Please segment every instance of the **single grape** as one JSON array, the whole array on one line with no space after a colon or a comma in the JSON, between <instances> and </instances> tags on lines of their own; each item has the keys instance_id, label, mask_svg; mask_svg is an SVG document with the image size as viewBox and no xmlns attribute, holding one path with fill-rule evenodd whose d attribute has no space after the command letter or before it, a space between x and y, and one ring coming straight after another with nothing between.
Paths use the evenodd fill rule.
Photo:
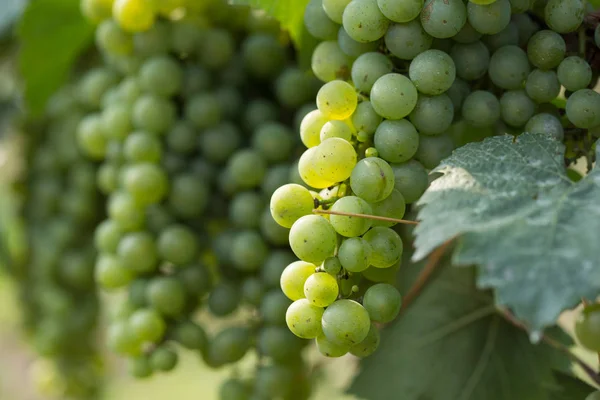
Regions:
<instances>
[{"instance_id":1,"label":"single grape","mask_svg":"<svg viewBox=\"0 0 600 400\"><path fill-rule=\"evenodd\" d=\"M454 62L450 56L442 51L433 49L424 52L416 56L411 62L409 68L409 77L419 92L431 95L438 95L448 90L451 86L456 76L456 68Z\"/></svg>"},{"instance_id":2,"label":"single grape","mask_svg":"<svg viewBox=\"0 0 600 400\"><path fill-rule=\"evenodd\" d=\"M106 219L97 226L94 235L94 243L97 250L104 253L116 253L118 245L124 234L123 230L119 226L116 222L110 219Z\"/></svg>"},{"instance_id":3,"label":"single grape","mask_svg":"<svg viewBox=\"0 0 600 400\"><path fill-rule=\"evenodd\" d=\"M439 165L442 160L450 156L455 147L453 140L446 133L441 135L433 136L421 136L419 143L419 148L414 158L419 161L426 169L433 169Z\"/></svg>"},{"instance_id":4,"label":"single grape","mask_svg":"<svg viewBox=\"0 0 600 400\"><path fill-rule=\"evenodd\" d=\"M135 276L133 272L125 267L115 255L103 254L98 257L94 270L96 282L104 289L115 289L123 287L129 284L133 280Z\"/></svg>"},{"instance_id":5,"label":"single grape","mask_svg":"<svg viewBox=\"0 0 600 400\"><path fill-rule=\"evenodd\" d=\"M345 345L336 344L328 340L325 335L322 334L316 337L315 341L317 349L321 354L327 357L334 358L341 357L348 353L349 347Z\"/></svg>"},{"instance_id":6,"label":"single grape","mask_svg":"<svg viewBox=\"0 0 600 400\"><path fill-rule=\"evenodd\" d=\"M442 39L452 37L458 33L463 27L467 20L467 9L462 0L426 0L420 15L421 24L427 33L433 37Z\"/></svg>"},{"instance_id":7,"label":"single grape","mask_svg":"<svg viewBox=\"0 0 600 400\"><path fill-rule=\"evenodd\" d=\"M408 22L414 20L420 13L423 7L424 0L410 0L398 2L391 0L378 0L377 3L382 13L389 19L395 22Z\"/></svg>"},{"instance_id":8,"label":"single grape","mask_svg":"<svg viewBox=\"0 0 600 400\"><path fill-rule=\"evenodd\" d=\"M323 0L322 5L323 10L332 21L338 24L343 24L343 13L346 7L350 2L352 0Z\"/></svg>"},{"instance_id":9,"label":"single grape","mask_svg":"<svg viewBox=\"0 0 600 400\"><path fill-rule=\"evenodd\" d=\"M322 0L311 0L306 6L304 13L304 25L311 35L318 39L327 40L335 39L337 34L338 26L328 15L324 9Z\"/></svg>"},{"instance_id":10,"label":"single grape","mask_svg":"<svg viewBox=\"0 0 600 400\"><path fill-rule=\"evenodd\" d=\"M363 358L367 357L372 354L376 351L378 347L380 342L380 338L379 329L372 323L366 338L361 342L352 346L350 349L350 353L357 357Z\"/></svg>"},{"instance_id":11,"label":"single grape","mask_svg":"<svg viewBox=\"0 0 600 400\"><path fill-rule=\"evenodd\" d=\"M142 65L138 74L138 78L141 88L147 92L162 96L169 97L174 95L179 92L183 83L183 72L178 62L170 57L162 56L156 56L145 61Z\"/></svg>"},{"instance_id":12,"label":"single grape","mask_svg":"<svg viewBox=\"0 0 600 400\"><path fill-rule=\"evenodd\" d=\"M161 141L153 134L142 131L136 131L129 134L125 140L123 150L125 158L130 162L135 163L144 163L142 162L157 163L161 158L162 154Z\"/></svg>"},{"instance_id":13,"label":"single grape","mask_svg":"<svg viewBox=\"0 0 600 400\"><path fill-rule=\"evenodd\" d=\"M543 103L550 102L558 96L560 92L560 84L556 74L553 70L547 71L539 69L534 69L529 75L526 82L526 92L529 97L538 103Z\"/></svg>"},{"instance_id":14,"label":"single grape","mask_svg":"<svg viewBox=\"0 0 600 400\"><path fill-rule=\"evenodd\" d=\"M490 53L487 47L480 41L476 41L472 43L464 44L457 43L453 46L450 55L456 67L456 75L461 78L467 81L476 80L484 76L488 70L490 59Z\"/></svg>"},{"instance_id":15,"label":"single grape","mask_svg":"<svg viewBox=\"0 0 600 400\"><path fill-rule=\"evenodd\" d=\"M343 53L351 57L355 58L365 53L376 51L380 44L380 41L367 42L365 43L359 42L350 37L343 27L339 28L337 41L339 46Z\"/></svg>"},{"instance_id":16,"label":"single grape","mask_svg":"<svg viewBox=\"0 0 600 400\"><path fill-rule=\"evenodd\" d=\"M323 127L328 121L328 120L322 112L317 109L310 112L303 118L300 127L300 137L304 145L308 148L316 146L320 143L320 133Z\"/></svg>"},{"instance_id":17,"label":"single grape","mask_svg":"<svg viewBox=\"0 0 600 400\"><path fill-rule=\"evenodd\" d=\"M567 33L576 31L584 20L585 12L584 2L581 0L549 0L546 5L544 11L545 21L552 30L559 33Z\"/></svg>"},{"instance_id":18,"label":"single grape","mask_svg":"<svg viewBox=\"0 0 600 400\"><path fill-rule=\"evenodd\" d=\"M359 42L371 42L379 39L383 37L391 21L385 17L379 8L376 0L352 0L345 8L343 14L343 26L350 37Z\"/></svg>"},{"instance_id":19,"label":"single grape","mask_svg":"<svg viewBox=\"0 0 600 400\"><path fill-rule=\"evenodd\" d=\"M314 207L314 201L309 191L305 187L295 184L288 184L277 189L271 198L270 205L271 214L277 223L287 228L291 228L292 226L300 217L311 214Z\"/></svg>"},{"instance_id":20,"label":"single grape","mask_svg":"<svg viewBox=\"0 0 600 400\"><path fill-rule=\"evenodd\" d=\"M268 247L263 238L258 232L251 230L247 230L236 233L231 244L231 259L233 266L242 271L249 272L256 271L259 269L266 258L268 253Z\"/></svg>"},{"instance_id":21,"label":"single grape","mask_svg":"<svg viewBox=\"0 0 600 400\"><path fill-rule=\"evenodd\" d=\"M306 298L297 300L288 307L286 314L286 323L291 332L297 336L304 339L312 339L317 337L322 334L321 320L324 312L323 308L312 305Z\"/></svg>"},{"instance_id":22,"label":"single grape","mask_svg":"<svg viewBox=\"0 0 600 400\"><path fill-rule=\"evenodd\" d=\"M138 379L142 379L147 378L151 376L153 372L150 363L149 356L142 355L137 357L128 359L128 371L130 375Z\"/></svg>"},{"instance_id":23,"label":"single grape","mask_svg":"<svg viewBox=\"0 0 600 400\"><path fill-rule=\"evenodd\" d=\"M321 307L326 307L333 303L336 300L339 293L339 289L336 278L324 272L319 272L311 275L306 279L304 286L304 294L307 300L309 300L314 306Z\"/></svg>"},{"instance_id":24,"label":"single grape","mask_svg":"<svg viewBox=\"0 0 600 400\"><path fill-rule=\"evenodd\" d=\"M394 187L394 177L393 172L389 164L381 158L373 157L360 160L355 167L350 178L350 185L354 193L359 197L369 202L377 202L382 200L390 195Z\"/></svg>"},{"instance_id":25,"label":"single grape","mask_svg":"<svg viewBox=\"0 0 600 400\"><path fill-rule=\"evenodd\" d=\"M429 49L432 45L433 39L424 29L421 23L417 18L405 23L399 23L391 25L386 33L384 38L387 49L395 56L403 60L412 60L419 54ZM416 1L421 3L421 0Z\"/></svg>"},{"instance_id":26,"label":"single grape","mask_svg":"<svg viewBox=\"0 0 600 400\"><path fill-rule=\"evenodd\" d=\"M371 265L380 268L388 268L392 266L400 260L403 252L403 245L400 236L392 229L385 227L377 226L368 231L363 237L371 246L373 250L371 257Z\"/></svg>"},{"instance_id":27,"label":"single grape","mask_svg":"<svg viewBox=\"0 0 600 400\"><path fill-rule=\"evenodd\" d=\"M311 64L311 68L316 77L322 81L327 82L339 79L345 80L349 78L352 64L351 58L343 52L336 40L320 42L312 53Z\"/></svg>"},{"instance_id":28,"label":"single grape","mask_svg":"<svg viewBox=\"0 0 600 400\"><path fill-rule=\"evenodd\" d=\"M117 249L117 255L125 267L130 269L138 273L146 273L154 271L158 265L158 257L156 245L153 236L147 232L132 232L124 235L119 242Z\"/></svg>"},{"instance_id":29,"label":"single grape","mask_svg":"<svg viewBox=\"0 0 600 400\"><path fill-rule=\"evenodd\" d=\"M324 261L322 266L325 272L333 276L337 276L341 271L342 266L340 261L338 257L329 257Z\"/></svg>"},{"instance_id":30,"label":"single grape","mask_svg":"<svg viewBox=\"0 0 600 400\"><path fill-rule=\"evenodd\" d=\"M390 322L398 316L401 305L401 295L395 287L389 284L383 283L379 283L367 289L363 298L363 305L369 313L371 320L382 323Z\"/></svg>"},{"instance_id":31,"label":"single grape","mask_svg":"<svg viewBox=\"0 0 600 400\"><path fill-rule=\"evenodd\" d=\"M344 240L339 248L338 255L339 260L343 268L351 272L361 272L367 269L371 263L372 247L365 239L358 237L350 238Z\"/></svg>"},{"instance_id":32,"label":"single grape","mask_svg":"<svg viewBox=\"0 0 600 400\"><path fill-rule=\"evenodd\" d=\"M593 77L591 66L582 58L575 56L570 56L563 60L558 67L557 72L557 76L560 84L570 91L577 91L585 88L589 86L592 80L592 75Z\"/></svg>"},{"instance_id":33,"label":"single grape","mask_svg":"<svg viewBox=\"0 0 600 400\"><path fill-rule=\"evenodd\" d=\"M281 274L280 281L280 285L283 292L290 300L295 301L305 297L304 288L305 283L308 278L315 273L316 265L302 261L295 261L286 267Z\"/></svg>"},{"instance_id":34,"label":"single grape","mask_svg":"<svg viewBox=\"0 0 600 400\"><path fill-rule=\"evenodd\" d=\"M338 80L334 80L322 86L317 95L317 107L326 118L331 119L342 120L350 117L357 107L358 102L358 98L354 88L349 83Z\"/></svg>"},{"instance_id":35,"label":"single grape","mask_svg":"<svg viewBox=\"0 0 600 400\"><path fill-rule=\"evenodd\" d=\"M361 55L356 59L352 65L351 75L353 84L355 85L356 89L369 95L375 82L381 77L392 72L393 68L393 63L388 57L381 53L375 52L369 52Z\"/></svg>"},{"instance_id":36,"label":"single grape","mask_svg":"<svg viewBox=\"0 0 600 400\"><path fill-rule=\"evenodd\" d=\"M429 96L420 94L416 105L409 117L411 122L420 134L433 135L442 133L448 130L454 118L454 106L450 97L445 93L437 96ZM406 161L411 157L402 159L387 160L393 162L402 162ZM415 148L415 153L418 146L418 140L414 142ZM382 158L387 159L383 155ZM377 134L374 136L377 138Z\"/></svg>"},{"instance_id":37,"label":"single grape","mask_svg":"<svg viewBox=\"0 0 600 400\"><path fill-rule=\"evenodd\" d=\"M575 334L580 344L586 348L595 352L600 352L600 304L593 304L585 307L578 316L575 322Z\"/></svg>"},{"instance_id":38,"label":"single grape","mask_svg":"<svg viewBox=\"0 0 600 400\"><path fill-rule=\"evenodd\" d=\"M290 246L297 257L304 261L312 263L317 265L321 263L328 257L333 255L337 244L336 232L327 219L317 215L308 215L302 217L295 222L291 228L290 233Z\"/></svg>"},{"instance_id":39,"label":"single grape","mask_svg":"<svg viewBox=\"0 0 600 400\"><path fill-rule=\"evenodd\" d=\"M576 127L584 129L594 128L600 124L600 94L590 89L582 89L575 92L567 99L566 110L566 114L568 118Z\"/></svg>"},{"instance_id":40,"label":"single grape","mask_svg":"<svg viewBox=\"0 0 600 400\"><path fill-rule=\"evenodd\" d=\"M166 332L166 323L162 316L154 310L150 309L139 309L130 316L128 321L131 331L135 336L137 341L142 342L149 342L156 343L160 341Z\"/></svg>"},{"instance_id":41,"label":"single grape","mask_svg":"<svg viewBox=\"0 0 600 400\"><path fill-rule=\"evenodd\" d=\"M207 302L209 311L214 315L220 317L226 316L232 314L239 306L241 299L241 294L237 286L228 282L222 282L217 284L210 293Z\"/></svg>"},{"instance_id":42,"label":"single grape","mask_svg":"<svg viewBox=\"0 0 600 400\"><path fill-rule=\"evenodd\" d=\"M346 122L337 120L333 120L325 123L322 128L320 134L320 140L323 141L329 138L340 138L348 142L352 140L353 133L351 128Z\"/></svg>"},{"instance_id":43,"label":"single grape","mask_svg":"<svg viewBox=\"0 0 600 400\"><path fill-rule=\"evenodd\" d=\"M509 0L496 0L495 2L488 4L477 4L470 1L467 6L468 21L472 25L474 29L481 33L489 35L498 33L504 29L509 24L511 17L511 5Z\"/></svg>"},{"instance_id":44,"label":"single grape","mask_svg":"<svg viewBox=\"0 0 600 400\"><path fill-rule=\"evenodd\" d=\"M395 73L390 73L379 78L374 84L371 90L371 105L378 114L384 118L395 120L402 119L411 113L417 102L417 90L414 84L410 79L403 75Z\"/></svg>"},{"instance_id":45,"label":"single grape","mask_svg":"<svg viewBox=\"0 0 600 400\"><path fill-rule=\"evenodd\" d=\"M334 215L330 215L329 218L331 224L337 233L346 237L362 236L371 226L372 222L370 219L350 216ZM335 202L331 208L331 211L355 214L364 214L369 215L373 213L371 206L364 200L359 197L353 196L345 196Z\"/></svg>"},{"instance_id":46,"label":"single grape","mask_svg":"<svg viewBox=\"0 0 600 400\"><path fill-rule=\"evenodd\" d=\"M560 120L553 115L546 113L540 113L533 116L527 123L525 127L525 132L536 133L542 134L549 135L553 137L558 140L562 141L564 137L564 130Z\"/></svg>"},{"instance_id":47,"label":"single grape","mask_svg":"<svg viewBox=\"0 0 600 400\"><path fill-rule=\"evenodd\" d=\"M516 46L504 46L497 50L491 57L488 74L494 84L504 89L511 90L520 89L530 72L530 67L527 55L522 49Z\"/></svg>"},{"instance_id":48,"label":"single grape","mask_svg":"<svg viewBox=\"0 0 600 400\"><path fill-rule=\"evenodd\" d=\"M370 203L373 210L373 214L377 216L399 219L403 219L406 209L406 202L401 192L395 187L391 194L383 200L375 203ZM389 221L373 220L373 226L381 226L390 227L396 225L396 223Z\"/></svg>"},{"instance_id":49,"label":"single grape","mask_svg":"<svg viewBox=\"0 0 600 400\"><path fill-rule=\"evenodd\" d=\"M479 90L471 93L465 100L463 104L462 111L463 118L470 124L477 127L486 127L491 126L500 118L501 114L500 103L493 93L486 91Z\"/></svg>"},{"instance_id":50,"label":"single grape","mask_svg":"<svg viewBox=\"0 0 600 400\"><path fill-rule=\"evenodd\" d=\"M370 323L369 314L363 306L352 300L343 299L335 302L328 307L323 314L321 321L323 332L327 340L337 345L350 346L360 343L367 337L370 327Z\"/></svg>"},{"instance_id":51,"label":"single grape","mask_svg":"<svg viewBox=\"0 0 600 400\"><path fill-rule=\"evenodd\" d=\"M311 147L303 153L299 160L297 170L303 182L312 187L320 189L332 186L335 182L326 180L319 175L317 170L314 164L315 156L317 149L316 147Z\"/></svg>"},{"instance_id":52,"label":"single grape","mask_svg":"<svg viewBox=\"0 0 600 400\"><path fill-rule=\"evenodd\" d=\"M215 335L208 349L208 358L218 365L223 365L237 362L243 358L251 347L252 336L248 328L235 326L224 329Z\"/></svg>"},{"instance_id":53,"label":"single grape","mask_svg":"<svg viewBox=\"0 0 600 400\"><path fill-rule=\"evenodd\" d=\"M266 162L262 155L255 150L251 149L242 149L234 153L228 161L227 168L230 174L229 176L233 181L237 185L241 188L253 188L259 186L266 172L267 167Z\"/></svg>"},{"instance_id":54,"label":"single grape","mask_svg":"<svg viewBox=\"0 0 600 400\"><path fill-rule=\"evenodd\" d=\"M556 68L561 63L565 56L566 50L566 43L560 34L550 30L541 30L533 35L530 39L527 46L527 52L530 62L536 67L543 70L547 70Z\"/></svg>"},{"instance_id":55,"label":"single grape","mask_svg":"<svg viewBox=\"0 0 600 400\"><path fill-rule=\"evenodd\" d=\"M219 400L250 400L250 394L251 388L244 382L236 378L231 378L221 384L219 391Z\"/></svg>"},{"instance_id":56,"label":"single grape","mask_svg":"<svg viewBox=\"0 0 600 400\"><path fill-rule=\"evenodd\" d=\"M363 101L358 104L357 108L352 116L352 122L358 132L362 132L368 135L374 134L377 128L382 121L382 117L375 111L370 101Z\"/></svg>"},{"instance_id":57,"label":"single grape","mask_svg":"<svg viewBox=\"0 0 600 400\"><path fill-rule=\"evenodd\" d=\"M341 182L349 178L357 161L357 155L355 150L351 143L341 138L330 138L325 140L315 147L312 169L313 167L316 171L317 175L324 180L334 182Z\"/></svg>"},{"instance_id":58,"label":"single grape","mask_svg":"<svg viewBox=\"0 0 600 400\"><path fill-rule=\"evenodd\" d=\"M527 123L535 113L536 105L527 94L524 90L514 90L512 91L508 91L503 94L500 100L501 115L504 122L513 127L521 127Z\"/></svg>"},{"instance_id":59,"label":"single grape","mask_svg":"<svg viewBox=\"0 0 600 400\"><path fill-rule=\"evenodd\" d=\"M170 347L165 345L163 345L153 350L150 356L150 362L151 366L154 371L160 371L167 372L173 370L176 366L178 362L178 356L177 352Z\"/></svg>"}]
</instances>

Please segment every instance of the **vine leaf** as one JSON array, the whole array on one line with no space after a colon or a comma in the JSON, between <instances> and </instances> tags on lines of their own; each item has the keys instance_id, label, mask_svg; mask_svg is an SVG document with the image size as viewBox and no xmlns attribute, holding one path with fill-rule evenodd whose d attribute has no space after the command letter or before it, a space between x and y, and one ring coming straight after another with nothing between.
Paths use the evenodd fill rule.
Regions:
<instances>
[{"instance_id":1,"label":"vine leaf","mask_svg":"<svg viewBox=\"0 0 600 400\"><path fill-rule=\"evenodd\" d=\"M457 150L434 171L442 173L420 200L419 225L415 228L416 238L414 259L421 259L434 249L452 237L460 237L452 260L455 265L480 265L477 284L481 288L495 288L497 303L511 309L514 314L536 332L554 323L562 311L577 304L582 297L595 298L600 291L600 254L598 236L600 229L600 167L596 166L587 177L574 184L568 177L563 163L564 145L544 135L524 133L516 138L508 135L489 138L482 142L469 144Z\"/></svg>"},{"instance_id":2,"label":"vine leaf","mask_svg":"<svg viewBox=\"0 0 600 400\"><path fill-rule=\"evenodd\" d=\"M387 400L391 399L414 400L512 400L517 399L540 400L579 399L578 394L592 392L593 388L576 379L567 379L569 362L564 354L544 344L532 345L526 333L507 322L496 313L492 294L476 289L474 268L449 268L447 259L441 270L424 289L422 293L393 324L382 331L380 347L376 353L361 361L361 368L349 390L353 395L370 400ZM409 281L415 270L423 265L403 264L400 277L401 282Z\"/></svg>"},{"instance_id":3,"label":"vine leaf","mask_svg":"<svg viewBox=\"0 0 600 400\"><path fill-rule=\"evenodd\" d=\"M94 28L81 15L79 7L79 0L37 0L29 3L23 14L18 30L18 34L21 45L19 60L19 68L25 83L25 98L30 111L35 115L39 115L43 110L47 100L65 81L77 57L85 50L92 40Z\"/></svg>"}]
</instances>

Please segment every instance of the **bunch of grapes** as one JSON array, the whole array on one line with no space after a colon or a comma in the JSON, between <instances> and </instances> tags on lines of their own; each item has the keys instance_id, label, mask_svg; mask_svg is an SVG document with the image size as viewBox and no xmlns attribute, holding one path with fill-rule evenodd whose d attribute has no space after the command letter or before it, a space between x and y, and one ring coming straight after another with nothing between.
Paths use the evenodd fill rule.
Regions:
<instances>
[{"instance_id":1,"label":"bunch of grapes","mask_svg":"<svg viewBox=\"0 0 600 400\"><path fill-rule=\"evenodd\" d=\"M76 145L76 131L85 114L96 107L78 96L75 87L67 87L55 96L42 121L30 121L24 128L27 134L25 141L28 168L23 182L24 190L23 216L27 229L28 257L21 267L14 268L24 309L24 324L34 348L41 357L32 368L33 378L40 391L57 399L93 399L98 396L102 380L102 367L98 349L96 329L99 321L99 300L94 280L94 261L96 256L92 233L103 213L101 196L95 185L96 165L81 154Z\"/></svg>"},{"instance_id":2,"label":"bunch of grapes","mask_svg":"<svg viewBox=\"0 0 600 400\"><path fill-rule=\"evenodd\" d=\"M290 228L289 243L298 259L281 274L281 289L293 302L285 315L289 329L300 338L314 338L321 353L334 358L349 353L366 357L376 349L379 339L375 324L388 322L395 318L401 307L401 295L391 284L381 283L383 269L398 269L404 244L393 226L403 218L407 207L416 202L429 185L428 171L438 165L457 146L495 134L530 132L563 140L572 129L591 130L600 126L600 94L593 90L593 71L580 48L586 48L585 36L580 46L568 46L563 36L581 29L586 11L582 0L340 0L311 0L305 11L305 27L321 41L312 54L312 71L324 84L316 95L317 109L307 114L301 122L300 137L307 149L298 162L298 172L305 186L290 183L278 189L271 198L271 214L282 227ZM567 98L564 107L557 99L563 88Z\"/></svg>"},{"instance_id":3,"label":"bunch of grapes","mask_svg":"<svg viewBox=\"0 0 600 400\"><path fill-rule=\"evenodd\" d=\"M318 79L295 66L293 50L276 22L246 7L232 6L221 0L202 1L202 9L186 8L179 4L175 13L161 11L145 2L143 11L138 1L116 1L98 21L95 40L106 66L90 71L80 89L98 104L99 111L88 114L78 127L78 143L90 158L100 162L96 184L107 197L107 217L95 229L95 244L99 253L95 268L95 281L105 290L127 292L108 329L107 339L110 349L128 358L132 375L141 378L175 369L180 348L198 352L209 366L216 367L236 363L254 348L260 357L253 376L232 378L222 386L222 399L247 398L251 392L261 398L305 399L310 393L309 375L301 353L306 343L289 332L285 325L285 312L291 303L278 287L282 270L295 259L287 246L289 229L280 227L270 215L268 200L278 187L297 177L292 165L302 148L291 126L316 107L310 105L320 86ZM208 310L210 321L231 316L241 309L235 323L211 331L197 314ZM89 15L95 7L109 2L82 2ZM140 15L153 15L143 25Z\"/></svg>"}]
</instances>

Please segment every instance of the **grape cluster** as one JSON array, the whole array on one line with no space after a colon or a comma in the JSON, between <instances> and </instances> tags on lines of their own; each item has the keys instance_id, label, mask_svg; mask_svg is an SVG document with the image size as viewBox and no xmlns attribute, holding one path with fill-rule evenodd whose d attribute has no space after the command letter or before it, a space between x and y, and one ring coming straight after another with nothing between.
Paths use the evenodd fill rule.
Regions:
<instances>
[{"instance_id":1,"label":"grape cluster","mask_svg":"<svg viewBox=\"0 0 600 400\"><path fill-rule=\"evenodd\" d=\"M569 49L563 36L579 29L584 20L585 6L582 0L470 0L310 0L303 19L309 32L321 41L312 53L312 71L324 83L316 97L317 107L301 120L300 137L307 149L297 163L301 181L283 186L272 195L270 207L274 219L283 227L290 228L289 243L298 260L288 266L281 277L281 289L293 302L285 315L289 329L300 338L314 338L321 353L333 357L349 353L366 357L376 349L379 338L375 324L394 320L400 309L401 295L390 283L381 283L381 271L398 269L404 245L394 226L429 186L428 170L433 169L459 145L495 134L530 132L548 135L563 141L566 129L592 129L600 126L600 94L593 90L592 68L583 56ZM556 100L564 87L567 99L563 109Z\"/></svg>"},{"instance_id":2,"label":"grape cluster","mask_svg":"<svg viewBox=\"0 0 600 400\"><path fill-rule=\"evenodd\" d=\"M102 367L98 349L96 329L99 321L99 299L94 280L94 261L96 254L93 243L92 231L103 213L101 196L95 186L96 165L79 152L75 140L77 127L87 113L96 107L78 96L75 87L67 87L55 96L43 120L27 123L24 128L26 135L27 171L24 181L25 192L23 208L23 215L27 230L28 255L22 268L15 269L20 288L20 296L24 309L24 324L36 351L42 357L32 367L33 378L39 390L49 396L62 399L97 399L102 380Z\"/></svg>"},{"instance_id":3,"label":"grape cluster","mask_svg":"<svg viewBox=\"0 0 600 400\"><path fill-rule=\"evenodd\" d=\"M131 374L140 378L171 370L177 365L179 346L199 353L209 366L217 367L238 362L254 347L260 358L254 376L230 379L221 387L222 399L246 399L252 392L258 398L305 399L310 393L309 377L301 352L306 342L292 335L285 326L285 311L291 303L278 287L281 272L294 258L287 245L289 229L280 227L269 214L268 198L280 186L296 177L292 164L302 150L291 126L315 107L311 104L320 86L317 79L295 66L293 52L277 23L262 14L218 0L202 2L202 9L184 8L178 3L176 16L144 3L144 10L138 9L138 0L116 1L99 21L95 39L106 65L89 73L81 89L100 106L99 112L89 113L78 127L78 143L89 157L100 162L96 184L107 197L107 218L95 228L95 245L99 252L94 275L99 286L115 292L126 288L127 293L107 332L108 347L129 359ZM197 315L208 310L211 320L234 316L236 322L212 333ZM81 3L88 16L102 4L101 0ZM146 21L139 15L153 15Z\"/></svg>"}]
</instances>

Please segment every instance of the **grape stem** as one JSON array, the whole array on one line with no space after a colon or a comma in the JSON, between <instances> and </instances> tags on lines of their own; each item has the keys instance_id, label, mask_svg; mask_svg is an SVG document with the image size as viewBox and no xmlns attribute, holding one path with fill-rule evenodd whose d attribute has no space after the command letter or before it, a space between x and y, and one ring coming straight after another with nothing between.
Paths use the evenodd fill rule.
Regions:
<instances>
[{"instance_id":1,"label":"grape stem","mask_svg":"<svg viewBox=\"0 0 600 400\"><path fill-rule=\"evenodd\" d=\"M404 224L417 225L420 223L417 221L405 220L373 215L367 214L351 213L336 211L328 210L324 210L314 209L312 213L319 214L323 214L344 216L369 219L390 222Z\"/></svg>"},{"instance_id":2,"label":"grape stem","mask_svg":"<svg viewBox=\"0 0 600 400\"><path fill-rule=\"evenodd\" d=\"M440 261L446 252L447 249L454 239L450 239L433 251L430 255L426 264L405 296L404 296L400 312L404 311L418 296L422 290L427 284L440 263Z\"/></svg>"},{"instance_id":3,"label":"grape stem","mask_svg":"<svg viewBox=\"0 0 600 400\"><path fill-rule=\"evenodd\" d=\"M541 341L558 350L564 353L575 363L581 367L586 374L596 385L600 385L600 376L597 371L569 350L569 348L558 341L542 333ZM504 318L506 320L514 326L527 332L529 331L526 326L520 321L509 311L505 309L502 309L498 311Z\"/></svg>"}]
</instances>

